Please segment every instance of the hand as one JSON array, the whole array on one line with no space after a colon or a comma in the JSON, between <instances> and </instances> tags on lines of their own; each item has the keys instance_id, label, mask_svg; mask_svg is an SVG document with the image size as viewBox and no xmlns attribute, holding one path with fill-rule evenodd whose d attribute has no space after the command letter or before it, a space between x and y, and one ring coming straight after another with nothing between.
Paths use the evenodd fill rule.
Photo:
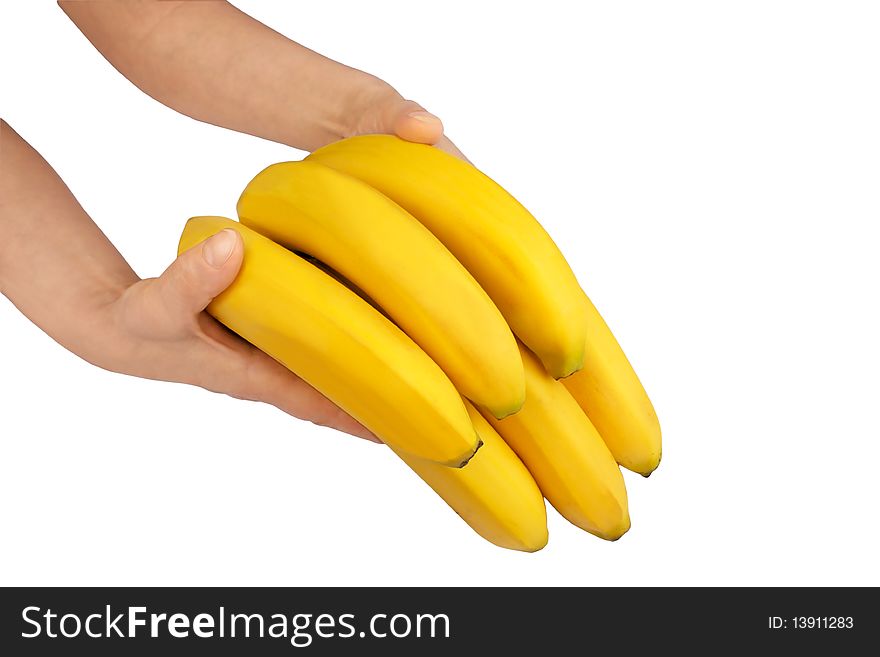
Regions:
<instances>
[{"instance_id":1,"label":"hand","mask_svg":"<svg viewBox=\"0 0 880 657\"><path fill-rule=\"evenodd\" d=\"M442 122L419 105L405 99L388 84L374 76L326 58L271 29L226 2L181 2L125 3L60 0L61 7L98 50L135 85L164 104L194 118L310 151L344 137L373 133L395 134L409 141L432 144L465 160L461 152L443 134Z\"/></svg>"},{"instance_id":2,"label":"hand","mask_svg":"<svg viewBox=\"0 0 880 657\"><path fill-rule=\"evenodd\" d=\"M0 291L56 341L87 361L108 370L155 379L189 383L239 398L267 402L294 416L375 441L371 433L283 366L231 333L203 312L208 303L233 281L242 263L243 247L239 234L226 230L180 256L160 277L141 281L72 195L68 188L42 157L7 124L0 120L0 285Z\"/></svg>"},{"instance_id":3,"label":"hand","mask_svg":"<svg viewBox=\"0 0 880 657\"><path fill-rule=\"evenodd\" d=\"M309 385L270 357L230 332L203 311L212 300L233 282L242 263L243 243L237 232L227 229L180 255L160 277L135 282L108 309L112 323L124 348L115 352L114 360L101 364L110 369L141 377L187 383L242 399L267 402L296 417L367 439L379 442L370 432Z\"/></svg>"}]
</instances>

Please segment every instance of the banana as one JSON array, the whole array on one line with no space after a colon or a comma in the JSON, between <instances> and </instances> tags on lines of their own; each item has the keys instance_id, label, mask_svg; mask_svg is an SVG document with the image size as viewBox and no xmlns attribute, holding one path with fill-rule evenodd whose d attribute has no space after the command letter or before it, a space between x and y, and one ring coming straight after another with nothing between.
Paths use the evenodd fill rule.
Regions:
<instances>
[{"instance_id":1,"label":"banana","mask_svg":"<svg viewBox=\"0 0 880 657\"><path fill-rule=\"evenodd\" d=\"M454 469L402 454L397 454L482 537L500 547L529 552L538 551L546 545L548 538L545 507L542 495L531 475L513 451L470 403L465 402L482 446L465 468Z\"/></svg>"},{"instance_id":2,"label":"banana","mask_svg":"<svg viewBox=\"0 0 880 657\"><path fill-rule=\"evenodd\" d=\"M544 496L567 519L578 527L607 540L616 540L629 529L630 523L625 486L622 474L609 450L596 430L562 383L553 379L533 354L521 346L526 378L526 400L522 409L516 414L500 421L487 416L490 423L519 457L535 479Z\"/></svg>"},{"instance_id":3,"label":"banana","mask_svg":"<svg viewBox=\"0 0 880 657\"><path fill-rule=\"evenodd\" d=\"M565 379L562 383L588 416L619 464L630 470L647 476L658 466L661 458L661 430L655 411L637 376L607 325L590 300L584 295L584 304L588 326L588 339L586 343L584 369Z\"/></svg>"},{"instance_id":4,"label":"banana","mask_svg":"<svg viewBox=\"0 0 880 657\"><path fill-rule=\"evenodd\" d=\"M311 161L277 163L262 171L247 185L237 205L241 223L287 248L310 254L341 274L380 306L396 324L432 357L464 396L501 418L517 411L523 404L525 389L523 368L514 337L497 307L468 272L435 236L402 208L360 180Z\"/></svg>"},{"instance_id":5,"label":"banana","mask_svg":"<svg viewBox=\"0 0 880 657\"><path fill-rule=\"evenodd\" d=\"M306 158L363 180L403 207L437 236L473 275L495 303L516 335L536 354L555 378L568 376L583 366L586 325L580 301L580 290L574 275L554 242L529 212L502 188L471 165L434 147L411 143L389 135L365 135L339 141L317 150Z\"/></svg>"},{"instance_id":6,"label":"banana","mask_svg":"<svg viewBox=\"0 0 880 657\"><path fill-rule=\"evenodd\" d=\"M477 451L478 438L460 396L438 366L398 328L350 290L299 257L239 223L220 217L195 217L186 224L179 246L179 254L226 228L235 230L244 238L244 263L234 283L210 303L208 312L233 331L286 366L368 428L382 440L402 452L451 466L462 466Z\"/></svg>"}]
</instances>

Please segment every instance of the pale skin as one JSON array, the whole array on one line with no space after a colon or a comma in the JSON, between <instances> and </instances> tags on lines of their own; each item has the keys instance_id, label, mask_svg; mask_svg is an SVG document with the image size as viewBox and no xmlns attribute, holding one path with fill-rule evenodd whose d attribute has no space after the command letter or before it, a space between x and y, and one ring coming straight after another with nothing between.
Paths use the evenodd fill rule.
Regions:
<instances>
[{"instance_id":1,"label":"pale skin","mask_svg":"<svg viewBox=\"0 0 880 657\"><path fill-rule=\"evenodd\" d=\"M378 442L370 432L294 374L225 329L204 311L209 302L233 282L243 259L243 247L237 232L226 230L178 257L161 276L141 280L92 220L50 165L3 120L0 124L0 291L39 327L66 348L94 365L116 372L146 378L191 384L238 398L270 403L293 416ZM345 137L368 133L393 133L407 140L435 145L462 158L460 151L444 136L441 121L376 77L328 59L284 37L225 2L79 1L58 4L110 63L144 92L171 108L200 120L309 151Z\"/></svg>"}]
</instances>

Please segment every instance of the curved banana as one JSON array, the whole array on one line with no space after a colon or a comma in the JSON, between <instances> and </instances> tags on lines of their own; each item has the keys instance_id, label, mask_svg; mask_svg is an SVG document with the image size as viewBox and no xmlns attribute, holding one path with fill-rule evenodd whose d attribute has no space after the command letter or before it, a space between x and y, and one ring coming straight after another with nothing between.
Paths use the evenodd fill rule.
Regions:
<instances>
[{"instance_id":1,"label":"curved banana","mask_svg":"<svg viewBox=\"0 0 880 657\"><path fill-rule=\"evenodd\" d=\"M500 547L529 552L538 551L546 545L548 538L544 500L533 478L517 456L473 406L466 402L471 419L483 444L465 468L453 469L402 454L397 454L482 537Z\"/></svg>"},{"instance_id":2,"label":"curved banana","mask_svg":"<svg viewBox=\"0 0 880 657\"><path fill-rule=\"evenodd\" d=\"M503 420L487 419L519 457L534 477L544 496L569 521L592 534L608 540L616 540L630 528L626 491L622 474L612 455L594 427L561 382L554 380L531 352L521 346L526 376L526 401L520 412Z\"/></svg>"},{"instance_id":3,"label":"curved banana","mask_svg":"<svg viewBox=\"0 0 880 657\"><path fill-rule=\"evenodd\" d=\"M236 230L243 238L245 252L242 267L234 283L210 303L208 312L240 336L282 363L368 428L381 439L400 451L448 465L461 466L469 460L478 446L478 438L459 394L437 365L398 328L350 290L299 257L238 223L221 217L195 217L186 224L179 246L179 254L226 228Z\"/></svg>"},{"instance_id":4,"label":"curved banana","mask_svg":"<svg viewBox=\"0 0 880 657\"><path fill-rule=\"evenodd\" d=\"M315 257L344 276L380 306L396 324L432 357L464 396L501 418L515 412L522 406L525 392L524 374L515 339L499 310L471 275L434 235L394 202L361 181L312 161L276 163L261 172L247 185L237 205L241 223L284 246Z\"/></svg>"},{"instance_id":5,"label":"curved banana","mask_svg":"<svg viewBox=\"0 0 880 657\"><path fill-rule=\"evenodd\" d=\"M501 311L513 331L541 360L554 378L564 377L582 368L586 330L580 302L581 292L574 275L554 242L530 213L502 188L471 165L434 147L412 143L387 135L365 135L339 141L317 150L306 158L363 180L403 207L437 236L473 275Z\"/></svg>"},{"instance_id":6,"label":"curved banana","mask_svg":"<svg viewBox=\"0 0 880 657\"><path fill-rule=\"evenodd\" d=\"M647 476L659 465L661 457L661 431L656 413L634 370L607 325L590 300L584 295L584 303L588 325L588 339L586 343L584 368L562 382L588 416L619 464L630 470Z\"/></svg>"}]
</instances>

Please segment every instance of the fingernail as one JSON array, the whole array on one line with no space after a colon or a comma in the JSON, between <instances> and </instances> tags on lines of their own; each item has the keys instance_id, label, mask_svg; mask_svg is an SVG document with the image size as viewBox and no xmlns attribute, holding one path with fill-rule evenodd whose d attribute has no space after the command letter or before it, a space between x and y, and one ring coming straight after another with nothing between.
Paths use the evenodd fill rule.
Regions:
<instances>
[{"instance_id":1,"label":"fingernail","mask_svg":"<svg viewBox=\"0 0 880 657\"><path fill-rule=\"evenodd\" d=\"M235 247L236 241L235 231L231 229L225 229L208 239L204 244L202 252L204 260L212 267L219 269L227 262Z\"/></svg>"},{"instance_id":2,"label":"fingernail","mask_svg":"<svg viewBox=\"0 0 880 657\"><path fill-rule=\"evenodd\" d=\"M425 123L431 123L440 122L439 118L432 114L426 111L416 111L408 114L408 116L418 121Z\"/></svg>"}]
</instances>

